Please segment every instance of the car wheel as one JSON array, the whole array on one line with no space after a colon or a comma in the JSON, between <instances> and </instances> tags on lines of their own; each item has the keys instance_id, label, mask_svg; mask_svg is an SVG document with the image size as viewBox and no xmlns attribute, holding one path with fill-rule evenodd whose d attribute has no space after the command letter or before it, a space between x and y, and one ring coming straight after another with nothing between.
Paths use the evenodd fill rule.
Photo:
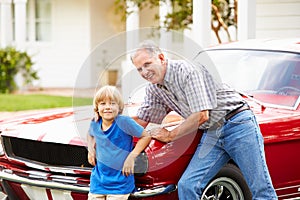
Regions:
<instances>
[{"instance_id":1,"label":"car wheel","mask_svg":"<svg viewBox=\"0 0 300 200\"><path fill-rule=\"evenodd\" d=\"M208 185L205 189L202 195L201 200L252 200L252 196L249 188L241 172L238 167L232 164L229 164L225 165Z\"/></svg>"}]
</instances>

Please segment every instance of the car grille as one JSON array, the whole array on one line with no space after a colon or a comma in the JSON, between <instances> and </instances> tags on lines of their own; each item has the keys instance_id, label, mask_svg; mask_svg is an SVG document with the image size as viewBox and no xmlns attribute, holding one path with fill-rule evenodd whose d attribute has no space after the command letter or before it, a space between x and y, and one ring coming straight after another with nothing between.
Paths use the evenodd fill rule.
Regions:
<instances>
[{"instance_id":1,"label":"car grille","mask_svg":"<svg viewBox=\"0 0 300 200\"><path fill-rule=\"evenodd\" d=\"M87 156L87 148L83 146L70 145L55 143L35 141L33 140L23 139L11 137L2 136L3 140L3 145L6 153L8 157L28 162L37 162L41 164L48 165L56 166L73 167L93 167L88 163Z\"/></svg>"}]
</instances>

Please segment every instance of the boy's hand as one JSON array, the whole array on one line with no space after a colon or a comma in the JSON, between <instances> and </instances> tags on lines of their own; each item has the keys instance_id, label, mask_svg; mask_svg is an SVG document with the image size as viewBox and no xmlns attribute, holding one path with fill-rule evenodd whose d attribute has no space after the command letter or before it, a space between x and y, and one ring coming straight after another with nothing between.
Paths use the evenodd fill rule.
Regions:
<instances>
[{"instance_id":1,"label":"boy's hand","mask_svg":"<svg viewBox=\"0 0 300 200\"><path fill-rule=\"evenodd\" d=\"M134 165L135 159L137 155L135 155L132 153L130 153L126 159L123 166L122 173L123 175L128 176L134 173Z\"/></svg>"}]
</instances>

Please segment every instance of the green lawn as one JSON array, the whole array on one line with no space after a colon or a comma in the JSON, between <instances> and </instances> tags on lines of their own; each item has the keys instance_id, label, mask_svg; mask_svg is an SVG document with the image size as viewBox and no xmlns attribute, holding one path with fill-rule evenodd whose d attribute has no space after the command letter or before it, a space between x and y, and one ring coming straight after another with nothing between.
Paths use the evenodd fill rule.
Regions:
<instances>
[{"instance_id":1,"label":"green lawn","mask_svg":"<svg viewBox=\"0 0 300 200\"><path fill-rule=\"evenodd\" d=\"M73 97L55 96L39 94L22 95L10 94L0 94L0 112L3 111L20 111L25 110L44 109L48 108L67 107L71 107L73 104ZM78 98L74 99L74 101L75 106L86 105L92 105L92 98Z\"/></svg>"}]
</instances>

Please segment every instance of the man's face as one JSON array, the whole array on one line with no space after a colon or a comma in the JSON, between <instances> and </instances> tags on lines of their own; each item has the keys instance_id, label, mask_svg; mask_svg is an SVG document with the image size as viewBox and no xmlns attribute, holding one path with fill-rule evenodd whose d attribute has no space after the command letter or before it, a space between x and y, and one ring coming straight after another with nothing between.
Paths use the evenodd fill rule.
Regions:
<instances>
[{"instance_id":1,"label":"man's face","mask_svg":"<svg viewBox=\"0 0 300 200\"><path fill-rule=\"evenodd\" d=\"M154 84L159 83L159 84L163 84L163 82L166 70L166 62L163 54L153 55L149 54L146 50L139 50L132 59L133 63L142 77L148 81Z\"/></svg>"}]
</instances>

